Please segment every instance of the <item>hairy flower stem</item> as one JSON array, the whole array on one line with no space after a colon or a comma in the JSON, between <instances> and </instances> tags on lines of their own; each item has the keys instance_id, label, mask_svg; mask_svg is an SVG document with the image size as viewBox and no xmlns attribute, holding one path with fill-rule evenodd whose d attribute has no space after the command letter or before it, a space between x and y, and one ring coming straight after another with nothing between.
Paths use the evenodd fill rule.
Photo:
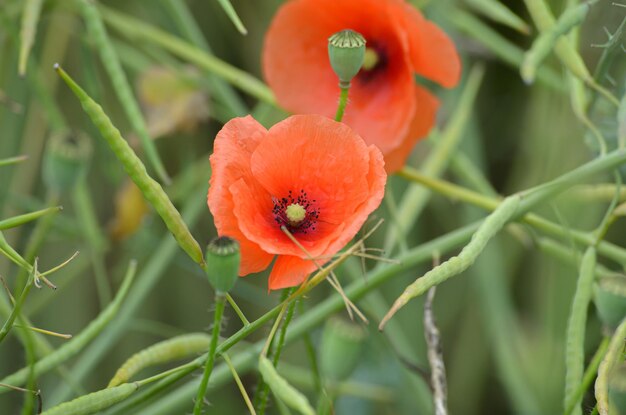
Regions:
<instances>
[{"instance_id":1,"label":"hairy flower stem","mask_svg":"<svg viewBox=\"0 0 626 415\"><path fill-rule=\"evenodd\" d=\"M202 412L203 403L211 373L213 369L220 330L221 321L225 307L225 293L217 291L215 297L215 310L212 336L203 376L196 397L193 413L195 415L200 415Z\"/></svg>"},{"instance_id":2,"label":"hairy flower stem","mask_svg":"<svg viewBox=\"0 0 626 415\"><path fill-rule=\"evenodd\" d=\"M341 92L340 95L339 102L335 117L335 121L340 122L342 121L346 106L347 106L348 100L348 96L350 85L350 84L346 85L348 86L340 85Z\"/></svg>"}]
</instances>

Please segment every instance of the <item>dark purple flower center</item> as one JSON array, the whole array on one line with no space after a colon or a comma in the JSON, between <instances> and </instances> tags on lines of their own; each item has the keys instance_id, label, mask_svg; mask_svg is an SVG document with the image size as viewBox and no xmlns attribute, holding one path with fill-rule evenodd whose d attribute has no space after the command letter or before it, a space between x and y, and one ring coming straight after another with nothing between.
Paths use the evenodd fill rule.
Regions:
<instances>
[{"instance_id":1,"label":"dark purple flower center","mask_svg":"<svg viewBox=\"0 0 626 415\"><path fill-rule=\"evenodd\" d=\"M387 53L385 51L381 46L374 43L368 43L366 50L364 63L360 71L357 76L358 80L364 83L367 83L375 78L379 74L383 73L388 63Z\"/></svg>"},{"instance_id":2,"label":"dark purple flower center","mask_svg":"<svg viewBox=\"0 0 626 415\"><path fill-rule=\"evenodd\" d=\"M315 230L315 226L319 217L319 210L313 206L316 200L309 200L307 194L304 190L300 190L300 192L295 198L292 191L289 191L287 197L279 198L273 197L272 199L274 206L272 211L276 222L280 227L285 226L287 230L292 233L306 233L311 230Z\"/></svg>"}]
</instances>

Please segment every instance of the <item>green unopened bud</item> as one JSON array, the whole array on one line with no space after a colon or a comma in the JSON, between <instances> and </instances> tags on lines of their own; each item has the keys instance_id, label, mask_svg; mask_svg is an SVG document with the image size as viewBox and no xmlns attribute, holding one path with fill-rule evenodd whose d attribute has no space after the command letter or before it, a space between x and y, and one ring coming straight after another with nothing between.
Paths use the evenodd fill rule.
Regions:
<instances>
[{"instance_id":1,"label":"green unopened bud","mask_svg":"<svg viewBox=\"0 0 626 415\"><path fill-rule=\"evenodd\" d=\"M64 132L52 135L49 140L45 153L43 163L43 180L50 189L56 192L70 191L80 178L86 173L88 164L92 150L91 142L87 135Z\"/></svg>"},{"instance_id":2,"label":"green unopened bud","mask_svg":"<svg viewBox=\"0 0 626 415\"><path fill-rule=\"evenodd\" d=\"M600 318L605 325L614 330L626 316L626 277L620 276L611 276L602 278L595 287L594 298L596 307Z\"/></svg>"},{"instance_id":3,"label":"green unopened bud","mask_svg":"<svg viewBox=\"0 0 626 415\"><path fill-rule=\"evenodd\" d=\"M347 29L336 33L329 37L328 50L329 58L332 68L339 78L341 88L348 88L352 79L359 71L363 64L365 56L365 49L366 40L360 33Z\"/></svg>"},{"instance_id":4,"label":"green unopened bud","mask_svg":"<svg viewBox=\"0 0 626 415\"><path fill-rule=\"evenodd\" d=\"M610 407L609 414L626 415L626 364L623 364L616 368L610 376L609 385L609 397Z\"/></svg>"},{"instance_id":5,"label":"green unopened bud","mask_svg":"<svg viewBox=\"0 0 626 415\"><path fill-rule=\"evenodd\" d=\"M347 322L341 319L336 318L330 320L326 323L323 331L322 340L320 351L320 365L322 372L328 379L337 381L346 379L356 367L360 359L361 345L367 333L359 326L355 324Z\"/></svg>"},{"instance_id":6,"label":"green unopened bud","mask_svg":"<svg viewBox=\"0 0 626 415\"><path fill-rule=\"evenodd\" d=\"M207 248L205 260L206 264L206 273L210 283L218 293L226 293L233 288L238 278L240 266L240 252L239 243L235 240L226 236L222 236L217 238L210 242Z\"/></svg>"}]
</instances>

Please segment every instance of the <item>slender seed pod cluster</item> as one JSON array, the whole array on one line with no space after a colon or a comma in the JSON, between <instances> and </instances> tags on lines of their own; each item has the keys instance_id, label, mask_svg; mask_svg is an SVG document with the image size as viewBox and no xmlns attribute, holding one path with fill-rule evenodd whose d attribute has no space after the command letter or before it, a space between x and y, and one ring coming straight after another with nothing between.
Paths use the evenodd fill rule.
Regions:
<instances>
[{"instance_id":1,"label":"slender seed pod cluster","mask_svg":"<svg viewBox=\"0 0 626 415\"><path fill-rule=\"evenodd\" d=\"M515 214L520 203L520 196L516 194L506 198L491 215L489 215L473 235L471 240L462 250L458 255L451 258L428 272L423 276L407 287L400 297L395 302L380 324L378 329L382 330L387 321L401 308L412 299L424 293L430 288L441 283L451 277L459 274L471 266L483 250L489 240L499 232L502 228Z\"/></svg>"},{"instance_id":2,"label":"slender seed pod cluster","mask_svg":"<svg viewBox=\"0 0 626 415\"><path fill-rule=\"evenodd\" d=\"M149 176L144 165L121 135L120 131L115 127L100 105L91 99L81 87L77 85L63 69L56 65L55 69L81 102L83 108L109 145L129 176L141 190L144 196L161 217L181 247L195 262L204 266L203 255L199 245L192 235L178 212L159 183Z\"/></svg>"},{"instance_id":3,"label":"slender seed pod cluster","mask_svg":"<svg viewBox=\"0 0 626 415\"><path fill-rule=\"evenodd\" d=\"M42 415L87 415L96 413L124 400L134 393L140 386L136 383L126 383L113 388L109 388L85 395L79 397L71 401L63 403L42 413Z\"/></svg>"},{"instance_id":4,"label":"slender seed pod cluster","mask_svg":"<svg viewBox=\"0 0 626 415\"><path fill-rule=\"evenodd\" d=\"M305 395L304 395L287 382L276 370L271 361L264 356L260 356L258 368L264 380L276 397L290 407L305 415L314 415L315 412Z\"/></svg>"},{"instance_id":5,"label":"slender seed pod cluster","mask_svg":"<svg viewBox=\"0 0 626 415\"><path fill-rule=\"evenodd\" d=\"M209 346L211 337L207 334L203 333L193 333L175 337L155 344L135 354L126 361L117 371L109 383L108 388L113 387L129 381L135 374L148 367L196 355L207 350Z\"/></svg>"}]
</instances>

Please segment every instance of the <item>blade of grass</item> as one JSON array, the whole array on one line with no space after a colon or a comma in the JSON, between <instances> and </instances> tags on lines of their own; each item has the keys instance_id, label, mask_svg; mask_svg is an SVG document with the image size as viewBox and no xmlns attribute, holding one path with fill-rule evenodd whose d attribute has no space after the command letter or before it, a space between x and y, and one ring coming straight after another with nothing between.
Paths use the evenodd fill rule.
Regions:
<instances>
[{"instance_id":1,"label":"blade of grass","mask_svg":"<svg viewBox=\"0 0 626 415\"><path fill-rule=\"evenodd\" d=\"M116 53L112 46L98 10L94 4L88 0L81 0L79 4L87 25L88 30L94 41L106 70L111 80L116 94L134 130L138 134L149 161L157 174L165 184L169 185L171 181L167 173L153 141L149 135L146 124L136 99Z\"/></svg>"},{"instance_id":2,"label":"blade of grass","mask_svg":"<svg viewBox=\"0 0 626 415\"><path fill-rule=\"evenodd\" d=\"M99 5L104 21L109 25L130 39L136 41L140 40L153 43L189 62L222 78L236 87L260 100L276 105L275 97L267 85L249 74L184 41L140 20L118 12L110 8Z\"/></svg>"},{"instance_id":3,"label":"blade of grass","mask_svg":"<svg viewBox=\"0 0 626 415\"><path fill-rule=\"evenodd\" d=\"M226 14L240 33L243 35L247 35L247 30L244 26L241 20L229 0L218 0L219 4L223 9Z\"/></svg>"},{"instance_id":4,"label":"blade of grass","mask_svg":"<svg viewBox=\"0 0 626 415\"><path fill-rule=\"evenodd\" d=\"M38 22L43 4L43 0L25 0L24 7L22 15L20 37L21 36L18 72L20 76L25 76L27 64L30 52L35 40L37 27Z\"/></svg>"}]
</instances>

